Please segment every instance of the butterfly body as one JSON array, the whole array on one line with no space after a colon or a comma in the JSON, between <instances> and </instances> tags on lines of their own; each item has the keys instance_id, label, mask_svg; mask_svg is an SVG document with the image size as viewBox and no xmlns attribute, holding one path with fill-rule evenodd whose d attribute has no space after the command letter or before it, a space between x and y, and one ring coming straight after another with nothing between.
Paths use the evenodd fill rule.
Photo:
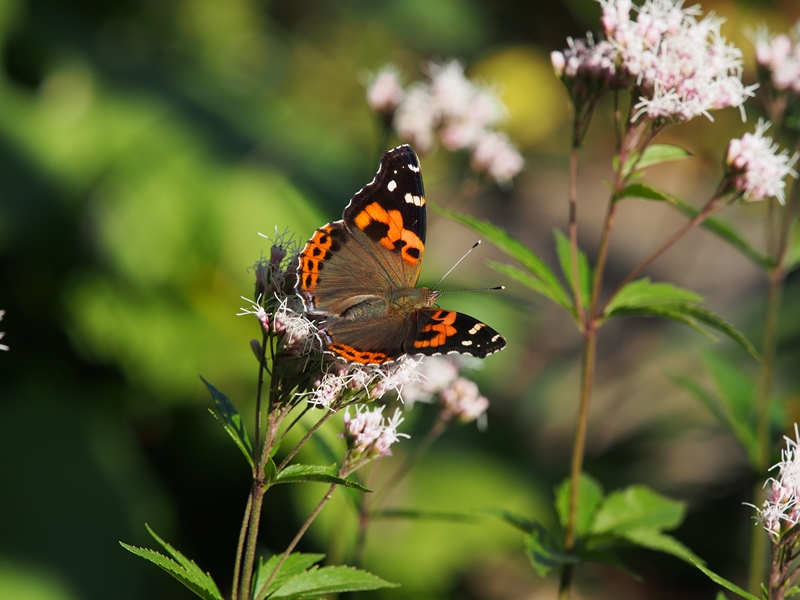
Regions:
<instances>
[{"instance_id":1,"label":"butterfly body","mask_svg":"<svg viewBox=\"0 0 800 600\"><path fill-rule=\"evenodd\" d=\"M366 364L382 364L396 359L405 354L441 354L454 352L467 353L482 357L502 349L506 343L500 334L468 315L432 307L441 291L417 287L424 251L426 228L425 196L418 160L410 146L404 145L384 153L379 170L372 182L356 193L344 211L342 220L330 223L317 230L299 255L296 290L303 300L308 313L318 320L326 351L351 362Z\"/></svg>"}]
</instances>

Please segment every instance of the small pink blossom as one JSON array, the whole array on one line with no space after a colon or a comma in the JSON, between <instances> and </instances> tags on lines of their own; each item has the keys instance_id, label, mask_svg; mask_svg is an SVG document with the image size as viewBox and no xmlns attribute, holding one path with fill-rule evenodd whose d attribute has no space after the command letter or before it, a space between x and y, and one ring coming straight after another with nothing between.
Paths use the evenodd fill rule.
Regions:
<instances>
[{"instance_id":1,"label":"small pink blossom","mask_svg":"<svg viewBox=\"0 0 800 600\"><path fill-rule=\"evenodd\" d=\"M428 86L419 83L411 86L406 93L405 99L397 108L394 118L394 125L400 137L412 143L420 153L425 154L433 148L435 130L440 120L440 114L434 98Z\"/></svg>"},{"instance_id":2,"label":"small pink blossom","mask_svg":"<svg viewBox=\"0 0 800 600\"><path fill-rule=\"evenodd\" d=\"M798 159L798 153L791 156L784 150L779 152L779 145L773 142L772 138L764 135L771 124L760 120L753 134L748 133L740 138L731 140L728 147L726 161L732 183L736 190L742 193L745 201L760 201L770 197L777 197L781 204L785 203L785 180L788 175L797 178L797 173L791 168Z\"/></svg>"},{"instance_id":3,"label":"small pink blossom","mask_svg":"<svg viewBox=\"0 0 800 600\"><path fill-rule=\"evenodd\" d=\"M432 356L423 358L416 370L418 377L417 381L403 388L402 398L408 408L417 402L430 402L435 394L439 393L442 389L454 381L459 375L459 357L452 355Z\"/></svg>"},{"instance_id":4,"label":"small pink blossom","mask_svg":"<svg viewBox=\"0 0 800 600\"><path fill-rule=\"evenodd\" d=\"M441 414L443 419L448 420L456 419L464 423L473 421L484 415L489 405L488 400L480 394L476 383L463 377L459 377L439 393L442 409Z\"/></svg>"},{"instance_id":5,"label":"small pink blossom","mask_svg":"<svg viewBox=\"0 0 800 600\"><path fill-rule=\"evenodd\" d=\"M489 132L480 137L474 148L471 159L471 166L477 173L486 173L500 183L506 183L519 173L524 165L524 161L522 157L516 150L504 134L495 132Z\"/></svg>"},{"instance_id":6,"label":"small pink blossom","mask_svg":"<svg viewBox=\"0 0 800 600\"><path fill-rule=\"evenodd\" d=\"M347 461L352 465L360 461L364 461L391 455L390 447L402 437L409 438L407 434L398 433L397 428L403 421L399 409L395 411L394 415L388 420L383 417L384 406L375 407L372 411L362 404L355 408L356 414L352 418L348 407L344 414L345 432L344 436L348 446L348 456Z\"/></svg>"},{"instance_id":7,"label":"small pink blossom","mask_svg":"<svg viewBox=\"0 0 800 600\"><path fill-rule=\"evenodd\" d=\"M800 93L800 20L795 25L790 35L782 34L772 36L767 29L762 27L756 32L755 39L756 58L759 65L766 70L775 89L779 91L791 91L795 93Z\"/></svg>"},{"instance_id":8,"label":"small pink blossom","mask_svg":"<svg viewBox=\"0 0 800 600\"><path fill-rule=\"evenodd\" d=\"M405 95L400 79L398 70L393 65L388 65L381 68L372 78L367 88L367 101L368 105L373 111L391 115L403 100Z\"/></svg>"},{"instance_id":9,"label":"small pink blossom","mask_svg":"<svg viewBox=\"0 0 800 600\"><path fill-rule=\"evenodd\" d=\"M781 453L781 461L773 466L770 470L778 469L778 476L767 480L765 486L769 485L766 494L766 498L761 509L756 508L756 520L768 531L776 542L800 520L800 508L797 503L800 496L800 455L798 451L800 447L800 433L795 423L795 439L784 436L786 447Z\"/></svg>"}]
</instances>

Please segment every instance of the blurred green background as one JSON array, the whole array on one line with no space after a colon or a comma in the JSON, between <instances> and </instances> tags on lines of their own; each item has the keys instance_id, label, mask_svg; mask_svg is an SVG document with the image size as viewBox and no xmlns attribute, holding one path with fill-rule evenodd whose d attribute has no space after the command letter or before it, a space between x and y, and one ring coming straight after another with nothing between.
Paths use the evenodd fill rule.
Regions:
<instances>
[{"instance_id":1,"label":"blurred green background","mask_svg":"<svg viewBox=\"0 0 800 600\"><path fill-rule=\"evenodd\" d=\"M549 52L598 25L599 5L588 0L535 3L513 0L294 1L216 0L0 0L0 304L9 352L0 354L0 599L75 600L191 597L175 580L119 547L118 541L151 546L145 522L227 587L250 477L245 462L206 410L211 402L197 375L202 374L250 414L257 370L247 342L258 333L254 320L234 316L254 286L249 268L270 245L257 234L290 228L300 240L339 214L351 195L373 177L381 150L381 126L363 101L367 74L392 61L413 81L428 58L464 60L470 76L499 84L509 109L508 134L526 156L527 168L509 190L491 189L473 201L458 200L468 160L441 150L422 158L428 199L502 224L554 264L552 228L566 226L568 119L567 97L549 66ZM711 342L663 323L631 320L603 329L586 469L609 489L640 481L691 504L689 519L676 535L721 573L743 585L752 512L744 506L753 484L742 452L709 415L669 381L667 373L698 373ZM567 474L578 377L580 338L564 314L511 284L505 294L456 294L442 303L482 318L508 336L509 348L486 360L478 382L492 402L487 432L468 427L449 431L396 493L395 506L458 511L497 505L549 521L553 486ZM371 530L366 567L403 587L380 594L382 598L553 598L555 581L538 579L526 563L519 534L489 519L476 524L391 522ZM702 230L691 235L649 270L654 278L671 280L707 295L709 305L758 340L763 282L757 269ZM711 598L715 588L702 574L670 557L640 552L629 558L643 583L604 567L580 569L578 591L585 598ZM748 128L735 110L673 129L667 138L692 150L694 160L650 169L655 184L698 204L714 189L727 140ZM616 282L682 220L665 207L630 203L620 213L609 266L609 284ZM585 148L581 184L581 244L592 252L599 232L611 144L608 113L601 110ZM752 83L752 50L744 32L763 21L782 31L800 15L796 1L704 3L728 19L723 33L744 50ZM310 486L270 493L263 531L264 551L281 551L323 490ZM473 233L431 214L423 283L433 284L474 240ZM354 533L351 509L342 501L329 506L300 547L327 553L331 561L346 560ZM445 288L509 284L483 266L483 257L502 258L490 248L452 274ZM783 366L797 364L800 311L784 311ZM763 206L735 208L727 215L757 240ZM784 376L778 391L797 397L797 374ZM431 420L421 406L408 423L413 434ZM758 368L736 349L720 345L750 373ZM785 306L797 306L797 281L790 282Z\"/></svg>"}]
</instances>

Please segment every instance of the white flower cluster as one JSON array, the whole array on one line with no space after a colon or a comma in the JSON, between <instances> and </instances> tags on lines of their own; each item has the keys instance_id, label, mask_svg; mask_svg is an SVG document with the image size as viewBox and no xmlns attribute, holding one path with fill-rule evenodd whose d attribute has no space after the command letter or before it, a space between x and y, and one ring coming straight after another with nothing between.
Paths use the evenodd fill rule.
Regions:
<instances>
[{"instance_id":1,"label":"white flower cluster","mask_svg":"<svg viewBox=\"0 0 800 600\"><path fill-rule=\"evenodd\" d=\"M782 34L773 36L767 29L762 27L756 32L755 41L756 60L760 66L768 71L773 87L779 91L791 91L795 93L800 93L800 21L797 21L790 35Z\"/></svg>"},{"instance_id":2,"label":"white flower cluster","mask_svg":"<svg viewBox=\"0 0 800 600\"><path fill-rule=\"evenodd\" d=\"M375 111L393 116L394 127L400 137L412 143L420 154L424 154L432 149L438 136L440 143L449 150L469 150L473 152L471 164L475 172L487 174L499 183L510 181L523 168L524 160L505 135L494 128L506 117L505 108L494 89L476 84L465 77L463 65L454 60L443 64L432 62L428 65L429 82L415 82L404 91L396 68L386 66L373 76L367 88L368 105Z\"/></svg>"},{"instance_id":3,"label":"white flower cluster","mask_svg":"<svg viewBox=\"0 0 800 600\"><path fill-rule=\"evenodd\" d=\"M567 83L574 95L573 80L585 86L587 82L600 82L599 91L606 85L621 86L625 80L640 95L633 121L644 115L653 120L659 119L686 121L703 114L711 119L709 111L729 107L741 107L745 100L753 95L754 86L749 87L742 85L742 56L739 50L725 41L719 32L723 19L710 15L698 21L699 7L682 8L682 0L646 0L641 7L634 6L630 0L598 0L602 8L602 25L607 40L595 43L591 36L579 41L570 40L570 49L550 55L556 72Z\"/></svg>"},{"instance_id":4,"label":"white flower cluster","mask_svg":"<svg viewBox=\"0 0 800 600\"><path fill-rule=\"evenodd\" d=\"M754 134L747 133L740 138L731 140L727 149L726 164L730 169L732 182L738 192L743 193L745 201L760 201L766 198L775 197L783 204L785 200L784 190L786 177L790 175L797 178L798 174L792 168L798 157L797 153L790 157L785 150L780 152L778 144L773 142L772 138L764 135L770 124L760 119Z\"/></svg>"},{"instance_id":5,"label":"white flower cluster","mask_svg":"<svg viewBox=\"0 0 800 600\"><path fill-rule=\"evenodd\" d=\"M756 508L756 518L773 537L776 541L800 520L800 507L798 503L800 491L800 437L797 424L795 424L795 440L785 436L786 447L781 453L781 461L769 470L778 469L778 478L769 478L766 483L766 498L761 509Z\"/></svg>"},{"instance_id":6,"label":"white flower cluster","mask_svg":"<svg viewBox=\"0 0 800 600\"><path fill-rule=\"evenodd\" d=\"M328 408L339 398L342 393L358 391L366 392L366 400L375 400L392 391L396 392L400 397L405 386L417 384L420 376L416 370L420 360L409 356L402 356L396 361L382 365L365 365L336 361L328 372L321 376L315 386L315 391L308 393L308 402L313 405Z\"/></svg>"},{"instance_id":7,"label":"white flower cluster","mask_svg":"<svg viewBox=\"0 0 800 600\"><path fill-rule=\"evenodd\" d=\"M351 465L358 460L368 460L391 455L390 447L402 437L409 438L407 434L398 433L397 428L404 420L400 414L400 410L396 409L394 415L388 419L384 418L382 414L384 406L380 406L371 410L362 404L356 407L356 415L351 417L348 406L344 413L345 433Z\"/></svg>"},{"instance_id":8,"label":"white flower cluster","mask_svg":"<svg viewBox=\"0 0 800 600\"><path fill-rule=\"evenodd\" d=\"M420 364L417 371L419 380L403 390L403 399L407 406L412 406L416 401L430 402L437 398L440 408L440 417L445 420L456 420L465 423L477 420L482 427L489 401L479 393L477 384L458 374L467 357L449 355L425 357Z\"/></svg>"}]
</instances>

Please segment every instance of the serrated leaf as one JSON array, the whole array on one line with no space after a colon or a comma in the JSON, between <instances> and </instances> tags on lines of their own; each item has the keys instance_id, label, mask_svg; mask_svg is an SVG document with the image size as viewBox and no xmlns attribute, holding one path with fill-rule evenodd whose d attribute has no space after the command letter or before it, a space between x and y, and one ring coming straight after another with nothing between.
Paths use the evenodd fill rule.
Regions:
<instances>
[{"instance_id":1,"label":"serrated leaf","mask_svg":"<svg viewBox=\"0 0 800 600\"><path fill-rule=\"evenodd\" d=\"M577 556L564 552L554 538L542 527L534 529L525 539L524 544L525 552L534 569L540 577L544 577L552 570L568 564L577 564L581 561Z\"/></svg>"},{"instance_id":2,"label":"serrated leaf","mask_svg":"<svg viewBox=\"0 0 800 600\"><path fill-rule=\"evenodd\" d=\"M132 553L145 559L158 566L171 575L198 596L207 600L222 600L222 596L210 575L202 570L192 561L188 559L160 538L148 525L147 530L173 558L169 558L153 550L133 546L120 542L123 547Z\"/></svg>"},{"instance_id":3,"label":"serrated leaf","mask_svg":"<svg viewBox=\"0 0 800 600\"><path fill-rule=\"evenodd\" d=\"M664 162L683 159L693 156L688 151L678 146L667 144L652 144L645 149L640 160L636 164L636 168L639 169Z\"/></svg>"},{"instance_id":4,"label":"serrated leaf","mask_svg":"<svg viewBox=\"0 0 800 600\"><path fill-rule=\"evenodd\" d=\"M667 283L652 283L649 278L641 278L626 284L608 303L604 311L604 317L609 318L614 316L615 311L623 309L635 309L657 305L668 305L690 303L699 303L703 301L703 297L695 292Z\"/></svg>"},{"instance_id":5,"label":"serrated leaf","mask_svg":"<svg viewBox=\"0 0 800 600\"><path fill-rule=\"evenodd\" d=\"M620 200L626 198L637 198L650 200L663 201L668 200L667 196L647 185L638 183L627 186L616 195L615 200Z\"/></svg>"},{"instance_id":6,"label":"serrated leaf","mask_svg":"<svg viewBox=\"0 0 800 600\"><path fill-rule=\"evenodd\" d=\"M765 255L750 244L750 243L740 231L732 225L715 217L711 217L704 220L701 226L710 231L737 249L763 269L769 268L770 263L769 259ZM669 196L664 199L686 216L693 218L699 214L700 210L692 205L675 197Z\"/></svg>"},{"instance_id":7,"label":"serrated leaf","mask_svg":"<svg viewBox=\"0 0 800 600\"><path fill-rule=\"evenodd\" d=\"M608 495L598 510L591 528L591 534L596 535L607 533L620 535L628 531L641 529L666 530L673 529L682 523L686 510L685 503L668 498L642 485L634 485L622 490L616 491Z\"/></svg>"},{"instance_id":8,"label":"serrated leaf","mask_svg":"<svg viewBox=\"0 0 800 600\"><path fill-rule=\"evenodd\" d=\"M567 288L572 290L573 270L573 265L571 244L569 238L560 229L555 229L554 234L556 242L556 247L562 273L565 279L568 283ZM592 271L585 253L578 249L577 257L578 259L578 289L583 307L588 307L591 299Z\"/></svg>"},{"instance_id":9,"label":"serrated leaf","mask_svg":"<svg viewBox=\"0 0 800 600\"><path fill-rule=\"evenodd\" d=\"M676 303L672 304L656 305L637 309L633 308L619 308L614 310L614 316L652 316L666 318L681 322L712 340L717 342L717 338L700 326L699 322L725 334L741 346L756 359L761 360L758 352L748 339L731 324L711 311L697 305Z\"/></svg>"},{"instance_id":10,"label":"serrated leaf","mask_svg":"<svg viewBox=\"0 0 800 600\"><path fill-rule=\"evenodd\" d=\"M499 518L508 524L526 533L530 533L538 529L544 529L543 525L539 522L503 509L491 507L479 509L476 512Z\"/></svg>"},{"instance_id":11,"label":"serrated leaf","mask_svg":"<svg viewBox=\"0 0 800 600\"><path fill-rule=\"evenodd\" d=\"M256 590L255 600L262 600L291 578L305 571L324 558L324 554L293 553L288 556L271 582L268 588L262 589L280 561L282 555L274 555L266 561L260 559L253 589Z\"/></svg>"},{"instance_id":12,"label":"serrated leaf","mask_svg":"<svg viewBox=\"0 0 800 600\"><path fill-rule=\"evenodd\" d=\"M582 539L590 530L598 509L603 500L604 494L602 487L595 479L582 472L579 482L578 495L578 509L576 523L576 534ZM563 483L556 488L555 497L555 507L562 527L567 528L569 515L570 493L571 488L570 480L566 479Z\"/></svg>"},{"instance_id":13,"label":"serrated leaf","mask_svg":"<svg viewBox=\"0 0 800 600\"><path fill-rule=\"evenodd\" d=\"M253 450L251 442L248 436L241 417L232 402L220 391L201 376L199 376L206 386L212 397L215 403L217 411L210 411L214 415L228 433L234 442L246 457L251 468L254 466L253 459Z\"/></svg>"},{"instance_id":14,"label":"serrated leaf","mask_svg":"<svg viewBox=\"0 0 800 600\"><path fill-rule=\"evenodd\" d=\"M571 306L569 298L558 279L552 271L532 250L500 228L488 222L428 203L435 211L461 223L469 227L486 238L507 255L521 264L534 278L540 282L541 286L531 288L570 310L574 310Z\"/></svg>"},{"instance_id":15,"label":"serrated leaf","mask_svg":"<svg viewBox=\"0 0 800 600\"><path fill-rule=\"evenodd\" d=\"M299 574L289 580L271 594L268 598L304 598L315 597L327 594L372 590L386 588L398 587L400 585L388 582L369 572L345 566L330 566L317 569L316 567Z\"/></svg>"}]
</instances>

